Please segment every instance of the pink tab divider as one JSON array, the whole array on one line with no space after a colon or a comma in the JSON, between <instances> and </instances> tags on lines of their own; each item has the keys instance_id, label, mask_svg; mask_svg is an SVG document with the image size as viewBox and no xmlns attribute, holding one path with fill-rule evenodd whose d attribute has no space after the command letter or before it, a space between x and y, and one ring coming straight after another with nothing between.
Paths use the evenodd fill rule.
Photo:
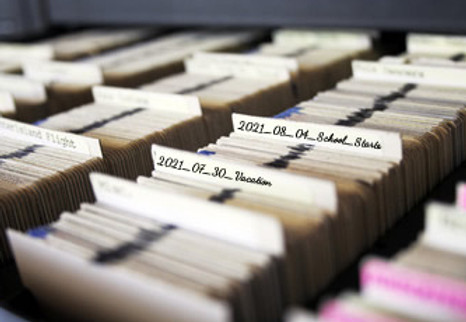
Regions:
<instances>
[{"instance_id":1,"label":"pink tab divider","mask_svg":"<svg viewBox=\"0 0 466 322\"><path fill-rule=\"evenodd\" d=\"M396 266L393 264L380 260L369 260L362 267L360 273L361 284L363 289L372 286L376 286L384 288L390 291L401 293L406 296L414 297L418 300L425 301L426 305L435 304L448 309L466 318L466 283L459 280L455 280L445 277L418 271L408 268Z\"/></svg>"},{"instance_id":2,"label":"pink tab divider","mask_svg":"<svg viewBox=\"0 0 466 322\"><path fill-rule=\"evenodd\" d=\"M461 208L462 210L466 210L466 184L462 183L457 185L456 194L456 203L457 207Z\"/></svg>"}]
</instances>

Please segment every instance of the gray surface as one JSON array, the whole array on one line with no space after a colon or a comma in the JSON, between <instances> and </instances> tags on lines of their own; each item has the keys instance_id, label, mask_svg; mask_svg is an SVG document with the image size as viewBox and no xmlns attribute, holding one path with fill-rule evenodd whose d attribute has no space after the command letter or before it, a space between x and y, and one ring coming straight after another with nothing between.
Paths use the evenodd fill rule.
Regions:
<instances>
[{"instance_id":1,"label":"gray surface","mask_svg":"<svg viewBox=\"0 0 466 322\"><path fill-rule=\"evenodd\" d=\"M0 39L15 38L22 38L36 35L46 30L48 26L48 9L46 0L0 0Z\"/></svg>"},{"instance_id":2,"label":"gray surface","mask_svg":"<svg viewBox=\"0 0 466 322\"><path fill-rule=\"evenodd\" d=\"M128 24L132 23L145 24L195 25L203 24L214 25L310 26L373 28L387 30L409 30L459 32L466 32L466 20L464 16L466 9L466 1L462 0L291 0L271 0L263 1L237 0L231 1L221 0L49 0L52 22L61 24L78 23L107 24Z\"/></svg>"}]
</instances>

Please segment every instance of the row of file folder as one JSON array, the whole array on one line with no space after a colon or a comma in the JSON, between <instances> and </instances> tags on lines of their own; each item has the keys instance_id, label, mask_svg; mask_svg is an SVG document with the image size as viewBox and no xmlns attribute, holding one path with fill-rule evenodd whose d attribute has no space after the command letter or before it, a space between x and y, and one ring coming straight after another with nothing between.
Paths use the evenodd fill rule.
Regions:
<instances>
[{"instance_id":1,"label":"row of file folder","mask_svg":"<svg viewBox=\"0 0 466 322\"><path fill-rule=\"evenodd\" d=\"M310 299L324 289L332 279L381 236L465 158L464 94L466 90L466 73L456 56L453 64L441 64L404 55L383 57L378 61L350 60L372 55L367 35L283 31L274 33L273 42L247 54L195 53L184 62L186 71L148 82L136 89L86 84L94 100L45 118L33 125L0 118L0 132L9 138L1 147L5 215L4 228L10 227L8 234L23 282L49 311L70 318L121 321L280 321L287 307ZM129 61L125 48L96 57L86 58L86 63L96 59L120 72L145 65L144 60L133 61L128 69L119 64ZM349 65L353 76L330 89L309 97L346 74ZM143 56L146 49L149 61L166 61L151 55L153 47L133 48ZM312 59L291 57L310 55L322 63L313 79ZM4 262L11 256L4 239L2 253ZM376 261L371 267L378 268L386 264ZM435 59L453 61L451 56ZM335 46L338 38L345 46ZM47 71L37 77L51 76Z\"/></svg>"}]
</instances>

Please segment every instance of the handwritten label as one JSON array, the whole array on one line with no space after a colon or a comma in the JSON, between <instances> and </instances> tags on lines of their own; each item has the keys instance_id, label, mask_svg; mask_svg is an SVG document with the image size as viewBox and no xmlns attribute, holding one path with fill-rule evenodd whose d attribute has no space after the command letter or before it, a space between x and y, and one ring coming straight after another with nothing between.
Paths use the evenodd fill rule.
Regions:
<instances>
[{"instance_id":1,"label":"handwritten label","mask_svg":"<svg viewBox=\"0 0 466 322\"><path fill-rule=\"evenodd\" d=\"M7 92L11 93L14 98L20 100L39 102L45 102L47 98L46 90L44 84L37 81L28 79L23 76L18 75L0 74L0 89Z\"/></svg>"},{"instance_id":2,"label":"handwritten label","mask_svg":"<svg viewBox=\"0 0 466 322\"><path fill-rule=\"evenodd\" d=\"M310 206L317 206L332 212L337 211L337 198L335 184L329 181L304 177L258 166L245 165L239 163L218 160L214 158L170 148L153 145L152 150L155 171L182 176L206 182L228 184L229 187L236 188L272 197L298 202Z\"/></svg>"},{"instance_id":3,"label":"handwritten label","mask_svg":"<svg viewBox=\"0 0 466 322\"><path fill-rule=\"evenodd\" d=\"M355 32L343 32L310 30L288 29L282 29L273 33L273 42L276 44L286 46L314 46L330 48L366 49L371 48L371 33Z\"/></svg>"},{"instance_id":4,"label":"handwritten label","mask_svg":"<svg viewBox=\"0 0 466 322\"><path fill-rule=\"evenodd\" d=\"M357 60L352 62L353 75L356 79L382 81L388 81L406 83L411 83L444 86L466 88L466 69L458 69L446 67L434 66L428 66L395 64L359 61Z\"/></svg>"},{"instance_id":5,"label":"handwritten label","mask_svg":"<svg viewBox=\"0 0 466 322\"><path fill-rule=\"evenodd\" d=\"M437 203L430 203L426 210L426 227L423 237L423 241L428 244L445 249L449 251L460 253L466 256L466 212L463 210L458 208Z\"/></svg>"},{"instance_id":6,"label":"handwritten label","mask_svg":"<svg viewBox=\"0 0 466 322\"><path fill-rule=\"evenodd\" d=\"M179 194L166 192L140 185L130 181L106 175L95 173L91 173L90 177L93 189L98 203L106 204L118 209L125 210L130 213L150 218L161 222L168 223L215 238L274 255L281 255L284 251L284 240L282 227L278 220L272 217L259 214L254 212L233 207L228 207L207 201Z\"/></svg>"},{"instance_id":7,"label":"handwritten label","mask_svg":"<svg viewBox=\"0 0 466 322\"><path fill-rule=\"evenodd\" d=\"M11 113L15 112L15 103L13 98L11 94L7 92L0 91L0 113Z\"/></svg>"},{"instance_id":8,"label":"handwritten label","mask_svg":"<svg viewBox=\"0 0 466 322\"><path fill-rule=\"evenodd\" d=\"M463 53L466 53L466 37L462 36L444 35L418 34L408 34L407 41L407 49L408 53L413 54L426 54L430 55L434 54L443 55L451 55Z\"/></svg>"},{"instance_id":9,"label":"handwritten label","mask_svg":"<svg viewBox=\"0 0 466 322\"><path fill-rule=\"evenodd\" d=\"M23 70L26 77L47 83L51 83L55 82L59 83L83 85L92 85L101 84L103 81L103 76L100 68L96 65L83 63L57 62L47 62L43 61L39 62L28 62L23 64Z\"/></svg>"},{"instance_id":10,"label":"handwritten label","mask_svg":"<svg viewBox=\"0 0 466 322\"><path fill-rule=\"evenodd\" d=\"M62 149L87 155L93 157L98 157L102 158L102 153L100 143L98 139L81 136L69 133L51 130L3 118L0 118L0 133L15 139L23 140L29 142Z\"/></svg>"},{"instance_id":11,"label":"handwritten label","mask_svg":"<svg viewBox=\"0 0 466 322\"><path fill-rule=\"evenodd\" d=\"M49 60L53 59L54 53L53 47L49 45L43 44L37 44L33 45L27 44L1 43L0 44L0 59L18 61L31 59L44 60Z\"/></svg>"},{"instance_id":12,"label":"handwritten label","mask_svg":"<svg viewBox=\"0 0 466 322\"><path fill-rule=\"evenodd\" d=\"M140 107L174 113L180 113L192 115L202 115L201 106L198 98L193 96L159 93L150 92L141 90L120 88L116 87L100 86L94 86L92 90L95 102L99 104L104 104L120 106L135 107Z\"/></svg>"},{"instance_id":13,"label":"handwritten label","mask_svg":"<svg viewBox=\"0 0 466 322\"><path fill-rule=\"evenodd\" d=\"M262 79L283 80L285 81L290 79L290 71L297 70L297 63L290 59L282 58L284 60L274 60L281 57L265 57L253 55L230 55L199 53L192 58L185 60L185 67L188 73L209 75L222 76L231 75L243 78Z\"/></svg>"},{"instance_id":14,"label":"handwritten label","mask_svg":"<svg viewBox=\"0 0 466 322\"><path fill-rule=\"evenodd\" d=\"M234 132L247 136L261 137L293 142L297 144L302 143L306 143L333 149L381 157L397 162L402 159L402 142L399 133L355 128L341 126L316 124L304 122L298 122L272 118L251 116L233 113L232 117L233 121Z\"/></svg>"}]
</instances>

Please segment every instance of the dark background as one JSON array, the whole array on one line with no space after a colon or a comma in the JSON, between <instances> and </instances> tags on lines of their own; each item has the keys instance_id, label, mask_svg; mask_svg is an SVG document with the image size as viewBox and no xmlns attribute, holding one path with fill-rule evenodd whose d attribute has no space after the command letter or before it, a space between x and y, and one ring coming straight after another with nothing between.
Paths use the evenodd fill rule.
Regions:
<instances>
[{"instance_id":1,"label":"dark background","mask_svg":"<svg viewBox=\"0 0 466 322\"><path fill-rule=\"evenodd\" d=\"M466 20L464 16L466 9L466 2L462 0L287 0L237 0L231 1L221 0L51 0L0 0L0 38L21 38L34 36L45 32L50 28L58 26L97 25L147 24L154 25L187 26L225 25L232 26L257 26L272 27L295 26L360 28L367 28L385 31L416 31L466 33Z\"/></svg>"}]
</instances>

